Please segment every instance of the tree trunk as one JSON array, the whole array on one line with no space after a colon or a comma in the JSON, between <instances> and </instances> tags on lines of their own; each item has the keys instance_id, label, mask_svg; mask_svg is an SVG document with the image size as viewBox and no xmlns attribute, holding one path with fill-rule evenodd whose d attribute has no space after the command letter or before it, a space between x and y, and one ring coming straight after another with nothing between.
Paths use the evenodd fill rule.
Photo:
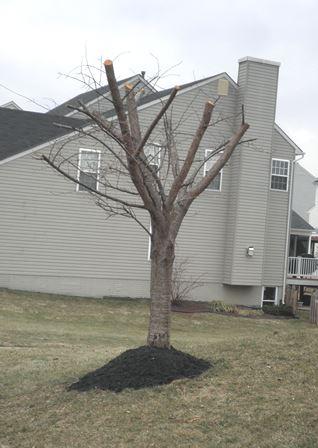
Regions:
<instances>
[{"instance_id":1,"label":"tree trunk","mask_svg":"<svg viewBox=\"0 0 318 448\"><path fill-rule=\"evenodd\" d=\"M159 236L153 229L151 255L151 280L150 293L151 299L149 328L147 341L148 345L160 348L170 348L171 295L172 289L172 277L175 245L173 240L165 235Z\"/></svg>"}]
</instances>

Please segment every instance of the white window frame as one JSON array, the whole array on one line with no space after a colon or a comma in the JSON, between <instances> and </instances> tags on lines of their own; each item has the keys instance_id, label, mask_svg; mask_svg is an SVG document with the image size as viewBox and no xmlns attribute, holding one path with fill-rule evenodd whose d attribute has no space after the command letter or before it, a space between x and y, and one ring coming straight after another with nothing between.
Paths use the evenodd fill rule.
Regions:
<instances>
[{"instance_id":1,"label":"white window frame","mask_svg":"<svg viewBox=\"0 0 318 448\"><path fill-rule=\"evenodd\" d=\"M88 171L85 171L81 169L82 157L82 153L85 152L90 152L97 153L98 155L98 159L96 177L96 190L99 190L99 177L100 173L101 157L101 150L98 150L86 148L79 148L78 163L77 175L77 179L78 183L80 179L80 174L81 172L85 173L88 172L94 173L96 172L92 170ZM80 193L86 193L89 191L83 190L79 190L80 186L77 182L76 189L76 191Z\"/></svg>"},{"instance_id":2,"label":"white window frame","mask_svg":"<svg viewBox=\"0 0 318 448\"><path fill-rule=\"evenodd\" d=\"M158 151L156 155L158 158L158 168L155 173L159 173L160 169L161 161L161 153L163 146L157 143L148 143L150 144L146 144L144 148L144 153L147 159L150 166L157 166L157 164L153 163L154 164L150 163L149 162L148 158L150 154L147 154L147 148L153 147L156 149L158 149Z\"/></svg>"},{"instance_id":3,"label":"white window frame","mask_svg":"<svg viewBox=\"0 0 318 448\"><path fill-rule=\"evenodd\" d=\"M263 308L264 300L264 296L265 288L275 288L275 298L273 304L274 305L278 305L278 287L276 286L269 286L267 285L262 287L262 293L261 304ZM270 301L269 303L265 303L267 304L271 303Z\"/></svg>"},{"instance_id":4,"label":"white window frame","mask_svg":"<svg viewBox=\"0 0 318 448\"><path fill-rule=\"evenodd\" d=\"M289 186L289 182L290 164L290 160L287 159L273 158L271 160L271 167L270 186L270 190L274 191L287 192L288 192ZM273 173L273 161L278 161L287 162L287 175L278 175ZM274 176L281 177L285 177L287 180L286 186L286 190L272 188L272 177Z\"/></svg>"},{"instance_id":5,"label":"white window frame","mask_svg":"<svg viewBox=\"0 0 318 448\"><path fill-rule=\"evenodd\" d=\"M217 160L207 169L207 164L212 162L213 157L219 156L217 157L219 158L220 157L222 152L221 152L219 153L218 153L210 159L204 163L203 176L205 177L207 172L211 169L213 165ZM212 188L208 186L208 187L205 189L209 191L220 192L222 191L223 169L223 168L219 171L218 176L220 173L220 185L219 189ZM204 159L206 159L211 152L213 152L213 150L209 149L205 149L205 155Z\"/></svg>"}]
</instances>

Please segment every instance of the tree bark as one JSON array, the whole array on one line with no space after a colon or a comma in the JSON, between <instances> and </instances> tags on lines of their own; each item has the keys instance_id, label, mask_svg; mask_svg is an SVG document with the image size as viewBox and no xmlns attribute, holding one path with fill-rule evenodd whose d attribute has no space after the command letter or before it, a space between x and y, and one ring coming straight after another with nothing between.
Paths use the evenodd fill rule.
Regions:
<instances>
[{"instance_id":1,"label":"tree bark","mask_svg":"<svg viewBox=\"0 0 318 448\"><path fill-rule=\"evenodd\" d=\"M147 345L160 348L170 348L170 324L172 284L172 276L175 251L175 241L164 232L161 236L157 233L156 229L152 228L151 266L151 277L150 294L151 298L150 309L150 318Z\"/></svg>"}]
</instances>

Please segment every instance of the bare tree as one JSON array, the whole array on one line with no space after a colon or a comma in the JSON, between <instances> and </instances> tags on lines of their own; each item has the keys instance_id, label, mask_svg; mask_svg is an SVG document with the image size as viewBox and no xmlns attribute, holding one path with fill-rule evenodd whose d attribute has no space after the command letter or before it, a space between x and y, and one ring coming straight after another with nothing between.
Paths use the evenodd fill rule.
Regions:
<instances>
[{"instance_id":1,"label":"bare tree","mask_svg":"<svg viewBox=\"0 0 318 448\"><path fill-rule=\"evenodd\" d=\"M171 302L173 305L177 305L190 298L194 290L202 286L203 282L204 273L200 274L196 276L189 276L189 259L182 259L179 261L175 261L174 263L172 279L172 283Z\"/></svg>"},{"instance_id":2,"label":"bare tree","mask_svg":"<svg viewBox=\"0 0 318 448\"><path fill-rule=\"evenodd\" d=\"M176 239L182 222L192 203L210 184L227 162L249 127L244 121L244 111L240 112L240 122L228 140L218 143L207 157L202 159L198 155L200 144L209 126L213 125L212 116L216 101L207 100L196 130L191 136L187 135L181 147L176 135L180 122L174 123L172 117L172 105L180 89L178 86L172 89L168 97L161 102L161 106L155 117L145 126L138 107L138 100L141 90L138 85L127 84L122 96L115 76L112 60L105 60L104 65L111 96L111 100L117 119L107 120L102 113L92 112L84 103L72 108L89 118L90 122L87 126L72 129L77 130L80 135L90 138L103 148L108 154L107 168L100 169L97 176L96 167L83 173L92 178L94 172L97 178L90 182L83 181L81 176L76 176L75 171L83 169L75 158L63 156L61 148L47 156L43 154L42 159L61 174L88 191L94 196L96 203L106 211L109 216L116 215L133 218L150 235L151 241L150 318L147 342L150 346L170 348L170 318L173 269ZM216 153L218 157L202 177L202 168ZM151 231L145 223L144 215L145 211L150 214ZM161 134L161 144L155 144ZM149 155L149 143L153 151ZM66 163L75 170L66 168Z\"/></svg>"}]
</instances>

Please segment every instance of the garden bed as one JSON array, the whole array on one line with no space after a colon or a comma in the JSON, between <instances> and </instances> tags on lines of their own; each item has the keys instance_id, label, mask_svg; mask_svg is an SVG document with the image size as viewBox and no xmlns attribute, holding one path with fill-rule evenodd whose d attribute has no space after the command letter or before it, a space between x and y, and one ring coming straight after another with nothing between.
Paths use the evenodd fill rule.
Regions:
<instances>
[{"instance_id":1,"label":"garden bed","mask_svg":"<svg viewBox=\"0 0 318 448\"><path fill-rule=\"evenodd\" d=\"M270 314L265 312L258 308L252 308L247 306L241 305L229 306L229 308L233 308L231 312L223 311L214 311L212 307L212 302L196 301L190 301L184 300L176 304L172 304L172 312L179 313L186 313L190 314L199 313L211 313L225 316L240 317L248 318L253 319L292 319L296 316L287 316Z\"/></svg>"}]
</instances>

